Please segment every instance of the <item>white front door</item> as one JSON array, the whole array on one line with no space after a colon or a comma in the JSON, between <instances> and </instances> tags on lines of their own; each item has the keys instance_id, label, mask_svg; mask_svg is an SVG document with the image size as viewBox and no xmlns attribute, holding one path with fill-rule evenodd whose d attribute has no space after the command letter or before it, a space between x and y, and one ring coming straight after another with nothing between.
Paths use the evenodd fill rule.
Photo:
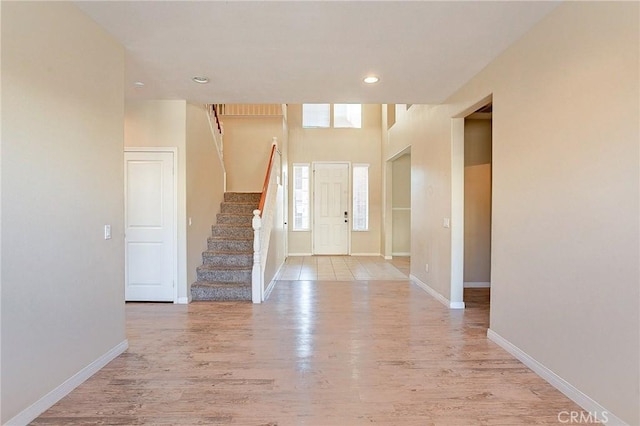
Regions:
<instances>
[{"instance_id":1,"label":"white front door","mask_svg":"<svg viewBox=\"0 0 640 426\"><path fill-rule=\"evenodd\" d=\"M130 301L174 301L176 272L175 267L176 252L175 247L175 192L173 172L173 152L125 152L125 300Z\"/></svg>"},{"instance_id":2,"label":"white front door","mask_svg":"<svg viewBox=\"0 0 640 426\"><path fill-rule=\"evenodd\" d=\"M314 163L314 219L313 234L314 254L327 255L341 255L348 254L348 241L350 221L350 215L348 210L349 188L349 163Z\"/></svg>"}]
</instances>

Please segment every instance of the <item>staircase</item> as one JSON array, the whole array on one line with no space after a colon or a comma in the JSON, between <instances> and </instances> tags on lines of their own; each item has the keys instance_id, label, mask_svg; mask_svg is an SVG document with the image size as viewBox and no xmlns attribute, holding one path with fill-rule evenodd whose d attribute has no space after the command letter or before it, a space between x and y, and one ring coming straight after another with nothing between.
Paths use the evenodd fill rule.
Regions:
<instances>
[{"instance_id":1,"label":"staircase","mask_svg":"<svg viewBox=\"0 0 640 426\"><path fill-rule=\"evenodd\" d=\"M233 301L242 300L251 301L251 286L253 259L253 248L254 232L252 226L253 210L257 209L260 201L261 193L239 193L229 192L224 194L224 201L221 205L221 212L217 216L217 223L212 228L212 236L208 238L208 250L203 253L203 264L197 268L197 281L191 285L192 301Z\"/></svg>"}]
</instances>

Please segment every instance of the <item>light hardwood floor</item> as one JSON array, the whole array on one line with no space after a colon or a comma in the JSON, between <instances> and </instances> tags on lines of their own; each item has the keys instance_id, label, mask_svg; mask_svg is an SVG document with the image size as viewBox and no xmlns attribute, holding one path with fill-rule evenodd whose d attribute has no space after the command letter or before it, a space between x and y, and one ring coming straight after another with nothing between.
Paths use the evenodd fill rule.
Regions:
<instances>
[{"instance_id":1,"label":"light hardwood floor","mask_svg":"<svg viewBox=\"0 0 640 426\"><path fill-rule=\"evenodd\" d=\"M212 303L203 302L186 305L156 304L127 304L128 350L40 417L32 424L102 424L319 425L493 425L558 424L559 411L580 410L577 406L486 337L488 318L487 290L477 289L466 295L468 309L452 312L407 280L393 281L280 281L266 303L260 305L238 302Z\"/></svg>"}]
</instances>

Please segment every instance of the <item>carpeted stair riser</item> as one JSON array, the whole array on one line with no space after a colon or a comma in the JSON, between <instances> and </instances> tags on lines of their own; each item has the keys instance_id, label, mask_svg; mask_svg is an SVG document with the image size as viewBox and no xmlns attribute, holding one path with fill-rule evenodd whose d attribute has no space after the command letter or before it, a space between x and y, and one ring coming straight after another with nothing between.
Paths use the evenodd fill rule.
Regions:
<instances>
[{"instance_id":1,"label":"carpeted stair riser","mask_svg":"<svg viewBox=\"0 0 640 426\"><path fill-rule=\"evenodd\" d=\"M225 283L194 283L191 288L192 299L195 301L251 301L251 284L238 285L234 284L230 286Z\"/></svg>"},{"instance_id":2,"label":"carpeted stair riser","mask_svg":"<svg viewBox=\"0 0 640 426\"><path fill-rule=\"evenodd\" d=\"M252 223L253 215L224 214L218 214L216 222L217 225L225 225L246 226L251 227Z\"/></svg>"},{"instance_id":3,"label":"carpeted stair riser","mask_svg":"<svg viewBox=\"0 0 640 426\"><path fill-rule=\"evenodd\" d=\"M203 252L203 265L214 265L222 267L230 266L233 267L253 267L253 253L222 253L210 251Z\"/></svg>"},{"instance_id":4,"label":"carpeted stair riser","mask_svg":"<svg viewBox=\"0 0 640 426\"><path fill-rule=\"evenodd\" d=\"M199 281L237 283L251 283L251 268L247 267L243 268L223 267L222 266L213 268L209 265L204 265L197 268L197 280Z\"/></svg>"},{"instance_id":5,"label":"carpeted stair riser","mask_svg":"<svg viewBox=\"0 0 640 426\"><path fill-rule=\"evenodd\" d=\"M223 202L221 205L221 213L228 214L253 215L253 210L257 209L258 205L253 203L232 203Z\"/></svg>"},{"instance_id":6,"label":"carpeted stair riser","mask_svg":"<svg viewBox=\"0 0 640 426\"><path fill-rule=\"evenodd\" d=\"M254 237L254 231L252 227L235 226L223 225L216 225L212 227L212 236L215 238L243 239L250 239Z\"/></svg>"},{"instance_id":7,"label":"carpeted stair riser","mask_svg":"<svg viewBox=\"0 0 640 426\"><path fill-rule=\"evenodd\" d=\"M244 193L232 192L228 192L224 194L224 201L226 202L255 203L256 206L260 203L261 193Z\"/></svg>"},{"instance_id":8,"label":"carpeted stair riser","mask_svg":"<svg viewBox=\"0 0 640 426\"><path fill-rule=\"evenodd\" d=\"M222 239L218 238L208 237L208 251L225 252L249 252L253 253L253 238L249 239L229 240Z\"/></svg>"}]
</instances>

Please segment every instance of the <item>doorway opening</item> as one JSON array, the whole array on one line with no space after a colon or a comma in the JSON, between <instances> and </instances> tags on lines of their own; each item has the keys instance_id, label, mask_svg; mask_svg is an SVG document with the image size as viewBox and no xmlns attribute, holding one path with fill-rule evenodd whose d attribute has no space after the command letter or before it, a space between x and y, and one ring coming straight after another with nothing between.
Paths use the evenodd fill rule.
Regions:
<instances>
[{"instance_id":1,"label":"doorway opening","mask_svg":"<svg viewBox=\"0 0 640 426\"><path fill-rule=\"evenodd\" d=\"M391 169L391 187L392 192L391 197L391 253L392 257L391 261L398 269L404 270L409 276L411 255L411 148L408 147L392 160Z\"/></svg>"},{"instance_id":2,"label":"doorway opening","mask_svg":"<svg viewBox=\"0 0 640 426\"><path fill-rule=\"evenodd\" d=\"M488 95L452 117L451 172L451 272L450 309L465 309L465 299L471 299L465 296L465 281L468 288L482 288L488 302L490 282L491 246L491 214L492 138L492 114L493 106L492 95ZM468 294L481 291L467 290ZM465 244L471 245L466 249ZM482 272L476 274L477 269ZM466 168L480 166L472 169Z\"/></svg>"},{"instance_id":3,"label":"doorway opening","mask_svg":"<svg viewBox=\"0 0 640 426\"><path fill-rule=\"evenodd\" d=\"M474 307L480 305L487 306L490 301L491 273L491 217L492 183L492 104L488 103L464 118L464 240L463 299L466 307Z\"/></svg>"},{"instance_id":4,"label":"doorway opening","mask_svg":"<svg viewBox=\"0 0 640 426\"><path fill-rule=\"evenodd\" d=\"M411 146L408 146L390 157L385 163L384 182L384 195L385 203L384 218L383 255L386 260L390 261L399 269L404 271L409 275L410 271L411 247Z\"/></svg>"}]
</instances>

